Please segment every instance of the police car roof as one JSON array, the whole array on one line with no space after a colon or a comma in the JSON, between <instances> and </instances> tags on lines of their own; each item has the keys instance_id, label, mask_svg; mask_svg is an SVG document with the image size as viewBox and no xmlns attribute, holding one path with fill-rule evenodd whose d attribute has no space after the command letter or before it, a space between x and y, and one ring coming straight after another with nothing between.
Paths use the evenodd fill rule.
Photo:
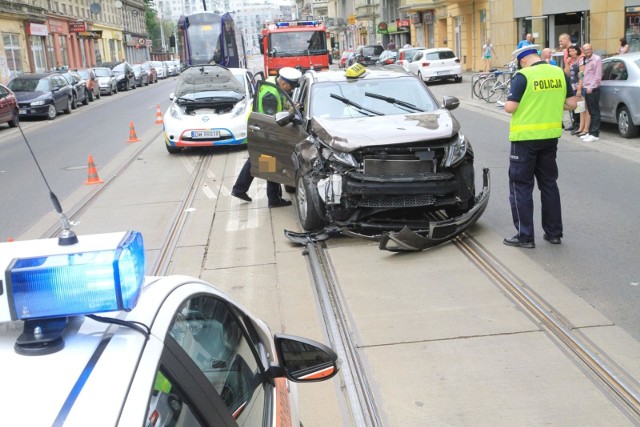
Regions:
<instances>
[{"instance_id":1,"label":"police car roof","mask_svg":"<svg viewBox=\"0 0 640 427\"><path fill-rule=\"evenodd\" d=\"M337 82L349 80L370 80L382 78L395 78L407 76L412 76L412 74L399 65L398 67L392 66L388 66L384 67L370 67L366 68L366 72L362 75L356 78L347 78L345 70L338 71L333 70L318 72L312 72L316 82Z\"/></svg>"}]
</instances>

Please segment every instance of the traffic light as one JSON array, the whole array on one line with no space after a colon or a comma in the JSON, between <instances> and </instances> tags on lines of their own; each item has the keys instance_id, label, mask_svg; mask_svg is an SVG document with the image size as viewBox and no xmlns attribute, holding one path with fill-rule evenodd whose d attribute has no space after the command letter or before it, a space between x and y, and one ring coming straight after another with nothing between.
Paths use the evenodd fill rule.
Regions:
<instances>
[{"instance_id":1,"label":"traffic light","mask_svg":"<svg viewBox=\"0 0 640 427\"><path fill-rule=\"evenodd\" d=\"M169 44L171 48L175 48L176 46L175 34L174 36L173 33L170 37L169 42Z\"/></svg>"}]
</instances>

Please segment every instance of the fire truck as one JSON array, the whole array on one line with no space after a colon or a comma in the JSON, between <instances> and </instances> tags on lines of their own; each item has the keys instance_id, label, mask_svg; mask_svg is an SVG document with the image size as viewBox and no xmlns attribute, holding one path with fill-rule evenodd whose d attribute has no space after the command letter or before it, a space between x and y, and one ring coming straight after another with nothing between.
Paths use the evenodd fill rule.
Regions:
<instances>
[{"instance_id":1,"label":"fire truck","mask_svg":"<svg viewBox=\"0 0 640 427\"><path fill-rule=\"evenodd\" d=\"M260 51L264 58L264 71L266 76L277 75L279 69L285 67L292 67L297 68L302 72L312 69L317 71L329 69L329 51L327 47L327 31L323 22L315 20L307 21L287 21L265 22L260 38Z\"/></svg>"}]
</instances>

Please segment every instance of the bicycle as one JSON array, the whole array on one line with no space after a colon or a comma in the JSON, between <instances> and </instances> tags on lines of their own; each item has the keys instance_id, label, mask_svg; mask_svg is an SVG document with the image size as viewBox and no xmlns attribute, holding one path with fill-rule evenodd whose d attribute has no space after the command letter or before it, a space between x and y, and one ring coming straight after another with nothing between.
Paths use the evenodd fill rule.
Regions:
<instances>
[{"instance_id":1,"label":"bicycle","mask_svg":"<svg viewBox=\"0 0 640 427\"><path fill-rule=\"evenodd\" d=\"M511 62L508 66L510 72L500 72L507 78L501 79L497 77L489 79L484 79L480 87L479 93L484 100L490 103L494 103L505 98L505 93L509 94L511 81L517 71L517 68L515 62Z\"/></svg>"}]
</instances>

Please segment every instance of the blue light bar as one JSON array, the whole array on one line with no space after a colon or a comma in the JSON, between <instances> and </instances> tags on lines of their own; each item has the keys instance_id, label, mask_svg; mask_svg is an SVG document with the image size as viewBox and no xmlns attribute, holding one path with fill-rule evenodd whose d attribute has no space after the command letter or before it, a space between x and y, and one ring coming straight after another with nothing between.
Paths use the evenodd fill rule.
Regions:
<instances>
[{"instance_id":1,"label":"blue light bar","mask_svg":"<svg viewBox=\"0 0 640 427\"><path fill-rule=\"evenodd\" d=\"M15 320L42 318L62 317L120 310L131 311L137 303L144 278L145 266L143 237L138 231L129 231L115 246L111 244L109 249L98 248L80 252L18 258L9 266L6 276L8 280L7 288L10 304L11 318Z\"/></svg>"},{"instance_id":2,"label":"blue light bar","mask_svg":"<svg viewBox=\"0 0 640 427\"><path fill-rule=\"evenodd\" d=\"M289 26L289 22L276 22L276 27L285 27Z\"/></svg>"}]
</instances>

